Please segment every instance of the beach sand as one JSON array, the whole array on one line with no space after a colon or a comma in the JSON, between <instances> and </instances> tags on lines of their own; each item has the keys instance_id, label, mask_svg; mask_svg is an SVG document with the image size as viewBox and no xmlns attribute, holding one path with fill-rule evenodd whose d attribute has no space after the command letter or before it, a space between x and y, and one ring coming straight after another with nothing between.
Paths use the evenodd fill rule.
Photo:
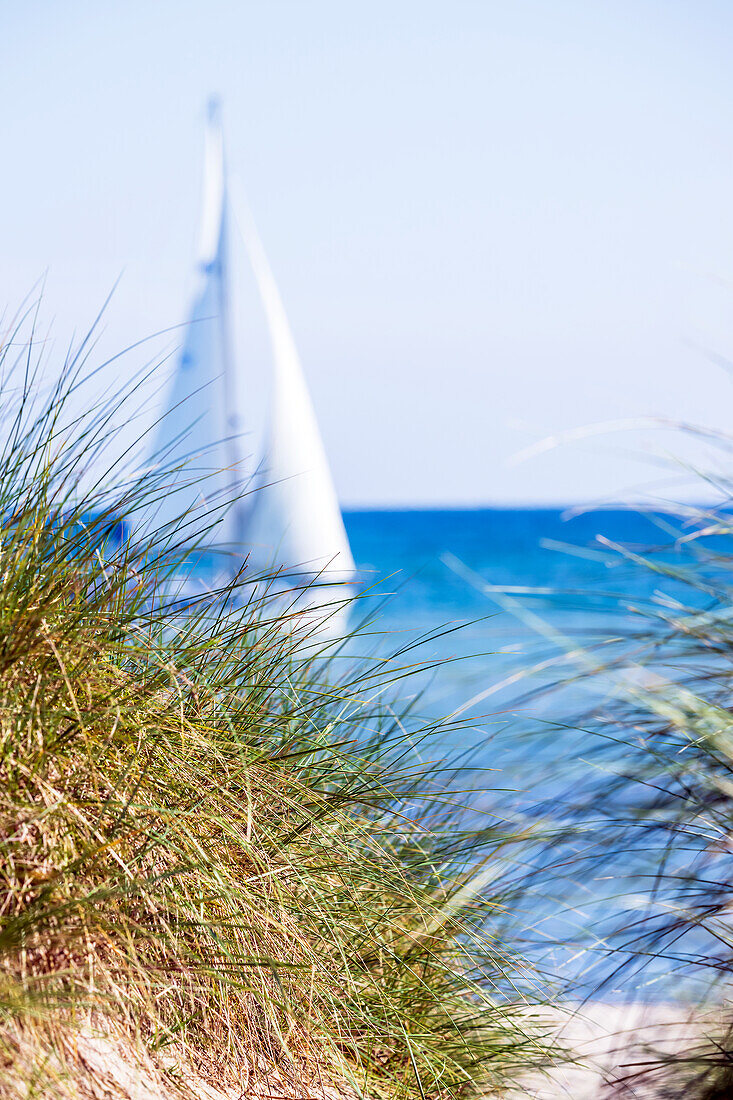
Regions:
<instances>
[{"instance_id":1,"label":"beach sand","mask_svg":"<svg viewBox=\"0 0 733 1100\"><path fill-rule=\"evenodd\" d=\"M719 1013L711 1012L704 1014L673 1003L656 1004L588 1002L582 1005L569 1005L552 1013L551 1037L561 1048L572 1053L572 1061L557 1060L545 1073L530 1076L509 1093L512 1100L527 1096L535 1100L611 1100L617 1098L647 1100L671 1095L664 1092L658 1074L651 1080L651 1064L703 1044L708 1036L721 1034Z\"/></svg>"}]
</instances>

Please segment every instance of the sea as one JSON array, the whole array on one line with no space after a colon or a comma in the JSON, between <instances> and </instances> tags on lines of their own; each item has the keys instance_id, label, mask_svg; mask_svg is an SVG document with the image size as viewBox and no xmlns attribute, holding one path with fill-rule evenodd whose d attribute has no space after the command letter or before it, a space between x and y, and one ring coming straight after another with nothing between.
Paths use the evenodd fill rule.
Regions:
<instances>
[{"instance_id":1,"label":"sea","mask_svg":"<svg viewBox=\"0 0 733 1100\"><path fill-rule=\"evenodd\" d=\"M636 632L648 629L647 613L678 600L689 603L690 594L675 577L642 565L644 556L678 565L684 552L679 523L662 514L626 509L582 510L568 507L419 510L349 510L344 517L362 585L354 616L361 621L365 647L395 653L398 665L416 668L398 690L415 696L415 708L428 721L448 716L450 724L420 750L436 762L466 752L476 769L472 787L460 789L467 807L519 826L532 821L533 807L558 805L587 780L588 762L597 747L597 734L591 730L594 708L609 705L608 682L592 675L601 660L602 644L615 637L617 647ZM646 906L644 885L635 883L632 857L612 870L605 866L596 878L582 862L562 876L560 899L540 872L524 898L526 926L538 929L548 948L542 963L589 996L602 981L604 997L637 996L641 986L650 997L680 996L680 974L671 979L664 959L634 974L622 968L608 983L598 959L589 960L587 946L597 932L621 922L635 904ZM582 927L583 950L566 947ZM602 778L597 788L603 799Z\"/></svg>"},{"instance_id":2,"label":"sea","mask_svg":"<svg viewBox=\"0 0 733 1100\"><path fill-rule=\"evenodd\" d=\"M672 544L678 532L665 516L628 509L580 510L576 508L485 508L426 510L346 510L344 518L360 578L361 597L355 613L374 617L375 626L397 646L418 643L413 651L415 661L435 664L434 684L425 697L430 710L478 716L511 707L530 690L551 684L554 676L567 673L569 651L618 630L650 602L677 595L680 586L631 560L629 554L657 554ZM533 712L540 712L546 705L536 701Z\"/></svg>"}]
</instances>

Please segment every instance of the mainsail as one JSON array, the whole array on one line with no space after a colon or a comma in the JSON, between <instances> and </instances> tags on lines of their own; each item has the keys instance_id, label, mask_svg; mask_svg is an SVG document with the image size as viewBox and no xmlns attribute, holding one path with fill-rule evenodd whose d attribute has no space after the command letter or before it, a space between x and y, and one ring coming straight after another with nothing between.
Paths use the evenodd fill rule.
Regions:
<instances>
[{"instance_id":1,"label":"mainsail","mask_svg":"<svg viewBox=\"0 0 733 1100\"><path fill-rule=\"evenodd\" d=\"M241 542L248 544L253 562L273 564L286 570L336 580L354 579L355 567L316 417L299 357L280 295L254 224L247 209L239 209L237 219L244 238L265 312L271 341L274 369L269 429L259 472L259 483L250 512L242 517Z\"/></svg>"},{"instance_id":2,"label":"mainsail","mask_svg":"<svg viewBox=\"0 0 733 1100\"><path fill-rule=\"evenodd\" d=\"M162 417L156 443L156 459L177 469L155 519L159 525L174 526L178 520L188 540L227 546L235 567L248 557L253 572L275 569L288 576L319 576L333 582L353 579L355 567L314 410L280 295L251 218L241 211L239 220L261 297L270 334L274 364L271 412L265 449L249 486L244 484L237 402L242 386L237 386L230 338L228 257L227 245L229 201L219 112L215 105L210 108L206 133L203 212L199 261L199 284L181 357L174 378L167 413Z\"/></svg>"},{"instance_id":3,"label":"mainsail","mask_svg":"<svg viewBox=\"0 0 733 1100\"><path fill-rule=\"evenodd\" d=\"M236 530L236 501L241 492L242 467L240 461L229 322L227 243L227 196L222 132L217 104L211 103L206 127L202 216L198 257L198 284L185 333L183 348L174 376L165 415L160 420L154 447L155 461L165 469L165 491L156 509L155 522L160 528L179 531L188 542L229 544Z\"/></svg>"}]
</instances>

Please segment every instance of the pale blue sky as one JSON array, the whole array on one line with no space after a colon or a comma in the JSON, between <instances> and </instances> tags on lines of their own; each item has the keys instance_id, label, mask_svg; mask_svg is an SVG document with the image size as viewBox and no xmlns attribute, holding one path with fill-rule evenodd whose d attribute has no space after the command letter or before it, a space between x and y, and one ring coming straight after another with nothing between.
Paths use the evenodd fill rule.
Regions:
<instances>
[{"instance_id":1,"label":"pale blue sky","mask_svg":"<svg viewBox=\"0 0 733 1100\"><path fill-rule=\"evenodd\" d=\"M185 318L196 236L204 101L212 91L223 97L230 166L242 176L299 345L341 497L345 502L454 503L568 501L623 493L653 476L633 452L647 440L639 435L568 445L516 466L510 456L542 436L602 420L655 414L733 428L733 381L700 351L701 346L733 359L733 7L728 0L369 0L239 0L128 0L123 4L61 0L0 0L0 131L4 163L0 177L0 302L13 305L48 267L45 310L60 348L71 330L84 328L119 272L125 273L107 318L103 349L111 350ZM245 366L267 354L250 286L242 279L238 341Z\"/></svg>"}]
</instances>

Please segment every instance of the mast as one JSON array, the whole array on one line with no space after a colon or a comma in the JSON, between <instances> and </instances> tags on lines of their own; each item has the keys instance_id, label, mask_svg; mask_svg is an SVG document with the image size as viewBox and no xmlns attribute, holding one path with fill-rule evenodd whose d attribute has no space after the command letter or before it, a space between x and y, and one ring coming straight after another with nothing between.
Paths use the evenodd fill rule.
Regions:
<instances>
[{"instance_id":1,"label":"mast","mask_svg":"<svg viewBox=\"0 0 733 1100\"><path fill-rule=\"evenodd\" d=\"M230 304L228 237L228 194L221 107L218 97L212 97L208 100L205 139L205 185L210 193L205 191L201 230L200 263L205 272L211 267L215 270L218 301L217 314L221 352L222 385L225 434L222 440L231 501L235 499L240 482L241 470L241 456L239 450L240 425L237 410L237 390L233 352Z\"/></svg>"},{"instance_id":2,"label":"mast","mask_svg":"<svg viewBox=\"0 0 733 1100\"><path fill-rule=\"evenodd\" d=\"M232 505L237 497L241 470L236 409L236 393L230 324L226 173L219 103L213 99L208 106L204 145L203 193L197 264L197 286L186 329L183 347L171 384L166 411L159 424L153 456L166 469L171 469L171 481L155 512L158 526L181 528L183 537L196 542L202 529L207 544L228 542L233 534Z\"/></svg>"}]
</instances>

